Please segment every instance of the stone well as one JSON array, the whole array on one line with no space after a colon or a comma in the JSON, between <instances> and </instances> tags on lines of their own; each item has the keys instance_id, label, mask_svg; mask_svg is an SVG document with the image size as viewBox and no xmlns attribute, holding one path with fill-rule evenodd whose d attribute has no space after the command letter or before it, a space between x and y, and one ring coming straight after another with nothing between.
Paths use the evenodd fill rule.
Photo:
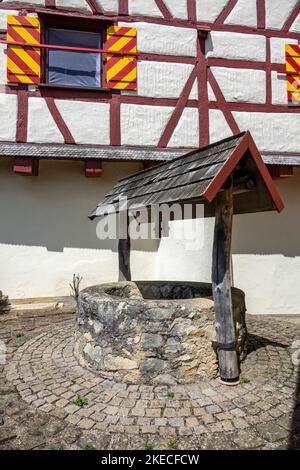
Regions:
<instances>
[{"instance_id":1,"label":"stone well","mask_svg":"<svg viewBox=\"0 0 300 470\"><path fill-rule=\"evenodd\" d=\"M77 321L75 343L75 353L80 363L100 373L103 377L129 383L154 383L163 384L188 383L200 379L216 377L218 369L216 353L214 347L215 336L214 315L214 307L211 284L199 283L139 281L103 284L87 288L80 292L77 305ZM246 335L244 294L240 289L232 288L233 307L240 357L245 353L245 341Z\"/></svg>"}]
</instances>

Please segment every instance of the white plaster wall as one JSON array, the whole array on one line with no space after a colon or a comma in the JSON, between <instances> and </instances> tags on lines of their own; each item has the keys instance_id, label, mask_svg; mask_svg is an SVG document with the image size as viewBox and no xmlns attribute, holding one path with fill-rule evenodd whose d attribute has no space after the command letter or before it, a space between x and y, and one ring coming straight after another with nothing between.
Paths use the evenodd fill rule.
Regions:
<instances>
[{"instance_id":1,"label":"white plaster wall","mask_svg":"<svg viewBox=\"0 0 300 470\"><path fill-rule=\"evenodd\" d=\"M121 104L121 141L122 145L145 145L156 146L165 128L167 123L171 116L174 109L173 107L149 106L139 105Z\"/></svg>"},{"instance_id":2,"label":"white plaster wall","mask_svg":"<svg viewBox=\"0 0 300 470\"><path fill-rule=\"evenodd\" d=\"M296 131L300 125L300 114L276 113L260 113L232 112L241 130L250 130L255 141L260 150L291 152L298 152L300 147L300 133Z\"/></svg>"},{"instance_id":3,"label":"white plaster wall","mask_svg":"<svg viewBox=\"0 0 300 470\"><path fill-rule=\"evenodd\" d=\"M56 7L60 8L69 9L73 9L78 11L82 11L86 13L92 13L91 9L85 0L56 0Z\"/></svg>"},{"instance_id":4,"label":"white plaster wall","mask_svg":"<svg viewBox=\"0 0 300 470\"><path fill-rule=\"evenodd\" d=\"M196 0L197 21L201 21L214 22L228 2L228 0Z\"/></svg>"},{"instance_id":5,"label":"white plaster wall","mask_svg":"<svg viewBox=\"0 0 300 470\"><path fill-rule=\"evenodd\" d=\"M235 216L233 230L233 264L235 285L242 288L246 293L246 302L248 310L252 313L265 314L300 314L300 293L299 284L300 262L299 235L300 225L299 211L300 199L299 191L300 181L300 170L295 168L295 175L289 178L275 180L276 185L285 204L285 208L281 214L274 212Z\"/></svg>"},{"instance_id":6,"label":"white plaster wall","mask_svg":"<svg viewBox=\"0 0 300 470\"><path fill-rule=\"evenodd\" d=\"M298 33L300 32L300 13L296 18L292 25L290 29L290 31Z\"/></svg>"},{"instance_id":7,"label":"white plaster wall","mask_svg":"<svg viewBox=\"0 0 300 470\"><path fill-rule=\"evenodd\" d=\"M278 74L276 71L272 71L272 103L275 105L286 105L288 104L287 93L287 88L286 75L282 74Z\"/></svg>"},{"instance_id":8,"label":"white plaster wall","mask_svg":"<svg viewBox=\"0 0 300 470\"><path fill-rule=\"evenodd\" d=\"M264 36L219 31L212 31L208 36L206 42L206 53L207 57L214 57L230 59L244 59L252 61L265 61L266 55L266 40Z\"/></svg>"},{"instance_id":9,"label":"white plaster wall","mask_svg":"<svg viewBox=\"0 0 300 470\"><path fill-rule=\"evenodd\" d=\"M129 15L136 16L162 17L163 17L162 13L161 12L157 6L154 0L129 0L128 5L129 11Z\"/></svg>"},{"instance_id":10,"label":"white plaster wall","mask_svg":"<svg viewBox=\"0 0 300 470\"><path fill-rule=\"evenodd\" d=\"M0 32L3 32L7 30L7 16L12 15L18 15L19 12L16 10L0 10Z\"/></svg>"},{"instance_id":11,"label":"white plaster wall","mask_svg":"<svg viewBox=\"0 0 300 470\"><path fill-rule=\"evenodd\" d=\"M199 233L197 239L195 238L188 240L184 228L188 222L184 221L177 221L169 223L170 229L175 230L177 235L162 238L159 247L156 260L156 269L155 278L161 280L177 280L194 281L211 282L211 268L212 238L211 233L214 221L213 219L197 219L197 224ZM187 236L193 238L189 235Z\"/></svg>"},{"instance_id":12,"label":"white plaster wall","mask_svg":"<svg viewBox=\"0 0 300 470\"><path fill-rule=\"evenodd\" d=\"M219 67L211 67L212 72L216 79L226 100L226 101L237 102L260 103L265 103L266 97L265 89L266 87L266 75L264 71L247 69L242 69Z\"/></svg>"},{"instance_id":13,"label":"white plaster wall","mask_svg":"<svg viewBox=\"0 0 300 470\"><path fill-rule=\"evenodd\" d=\"M171 138L168 147L199 147L199 118L198 109L194 108L185 108Z\"/></svg>"},{"instance_id":14,"label":"white plaster wall","mask_svg":"<svg viewBox=\"0 0 300 470\"><path fill-rule=\"evenodd\" d=\"M298 42L296 39L282 38L271 38L270 42L271 48L271 62L274 63L279 63L284 64L285 62L285 44L298 44Z\"/></svg>"},{"instance_id":15,"label":"white plaster wall","mask_svg":"<svg viewBox=\"0 0 300 470\"><path fill-rule=\"evenodd\" d=\"M119 0L96 0L96 2L101 8L104 13L109 14L117 14L119 9Z\"/></svg>"},{"instance_id":16,"label":"white plaster wall","mask_svg":"<svg viewBox=\"0 0 300 470\"><path fill-rule=\"evenodd\" d=\"M183 19L187 19L187 0L164 0L164 2L166 6L174 18Z\"/></svg>"},{"instance_id":17,"label":"white plaster wall","mask_svg":"<svg viewBox=\"0 0 300 470\"><path fill-rule=\"evenodd\" d=\"M17 96L15 95L4 94L0 94L0 111L1 115L0 122L0 141L16 141L16 134L17 112Z\"/></svg>"},{"instance_id":18,"label":"white plaster wall","mask_svg":"<svg viewBox=\"0 0 300 470\"><path fill-rule=\"evenodd\" d=\"M77 101L61 100L55 100L57 107L74 138L77 144L98 144L109 145L110 141L110 105L105 103L94 103Z\"/></svg>"},{"instance_id":19,"label":"white plaster wall","mask_svg":"<svg viewBox=\"0 0 300 470\"><path fill-rule=\"evenodd\" d=\"M281 29L292 11L295 5L297 4L298 0L265 0L266 12L266 27L273 29Z\"/></svg>"},{"instance_id":20,"label":"white plaster wall","mask_svg":"<svg viewBox=\"0 0 300 470\"><path fill-rule=\"evenodd\" d=\"M129 26L137 28L137 45L139 52L158 54L192 56L196 56L197 48L197 32L195 29L175 27L141 22L137 23L133 23L119 22L118 25L127 27Z\"/></svg>"},{"instance_id":21,"label":"white plaster wall","mask_svg":"<svg viewBox=\"0 0 300 470\"><path fill-rule=\"evenodd\" d=\"M6 45L2 44L0 44L0 84L3 85L6 83Z\"/></svg>"},{"instance_id":22,"label":"white plaster wall","mask_svg":"<svg viewBox=\"0 0 300 470\"><path fill-rule=\"evenodd\" d=\"M233 255L233 271L234 285L242 289L246 294L246 305L249 313L262 314L300 314L300 292L299 288L300 256L299 238L300 224L299 211L300 197L299 193L300 177L300 170L297 169L294 177L276 180L275 183L285 203L285 208L282 213L272 212L234 216L232 249ZM204 237L198 237L198 246L193 250L187 249L186 239L163 238L159 247L156 266L156 279L164 279L185 280L211 282L211 264L214 218L202 219Z\"/></svg>"},{"instance_id":23,"label":"white plaster wall","mask_svg":"<svg viewBox=\"0 0 300 470\"><path fill-rule=\"evenodd\" d=\"M232 132L226 120L222 111L216 110L210 110L209 113L209 120L210 138L210 142L212 143L232 135Z\"/></svg>"},{"instance_id":24,"label":"white plaster wall","mask_svg":"<svg viewBox=\"0 0 300 470\"><path fill-rule=\"evenodd\" d=\"M226 19L225 24L239 25L253 27L257 28L257 11L256 0L238 0L236 5Z\"/></svg>"},{"instance_id":25,"label":"white plaster wall","mask_svg":"<svg viewBox=\"0 0 300 470\"><path fill-rule=\"evenodd\" d=\"M28 142L45 143L64 143L64 140L50 112L44 99L42 98L29 98L28 103L28 132L27 136Z\"/></svg>"},{"instance_id":26,"label":"white plaster wall","mask_svg":"<svg viewBox=\"0 0 300 470\"><path fill-rule=\"evenodd\" d=\"M96 236L97 221L91 223L87 215L118 179L142 169L141 163L103 163L104 172L101 178L85 178L83 162L49 161L41 160L39 177L26 177L12 173L12 159L0 158L0 181L1 193L6 195L0 198L1 229L0 234L0 256L1 260L0 281L1 289L12 298L63 295L69 295L69 286L73 273L80 273L83 277L82 287L102 282L117 280L118 272L118 264L117 245L115 241L99 240ZM150 278L154 273L156 241L133 242L132 265L133 278Z\"/></svg>"},{"instance_id":27,"label":"white plaster wall","mask_svg":"<svg viewBox=\"0 0 300 470\"><path fill-rule=\"evenodd\" d=\"M138 95L147 97L162 98L177 98L181 95L182 90L194 67L193 65L187 64L147 61L140 61L138 64ZM197 99L197 95L194 95L192 99Z\"/></svg>"}]
</instances>

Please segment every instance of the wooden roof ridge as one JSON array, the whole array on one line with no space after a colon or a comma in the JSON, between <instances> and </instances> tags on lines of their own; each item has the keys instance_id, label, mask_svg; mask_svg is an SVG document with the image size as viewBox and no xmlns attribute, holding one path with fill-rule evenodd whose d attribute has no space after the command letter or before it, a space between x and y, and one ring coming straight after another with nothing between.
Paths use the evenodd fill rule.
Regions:
<instances>
[{"instance_id":1,"label":"wooden roof ridge","mask_svg":"<svg viewBox=\"0 0 300 470\"><path fill-rule=\"evenodd\" d=\"M259 182L255 197L241 195L237 195L235 199L235 213L242 213L276 209L279 213L284 206L260 153L249 131L246 131L193 151L163 163L159 166L141 171L119 180L89 216L90 219L123 209L119 207L120 199L128 199L128 209L135 210L153 205L202 201L209 207L210 215L213 210L211 204L226 181L236 168L241 169L239 163L243 156L247 157L247 169Z\"/></svg>"},{"instance_id":2,"label":"wooden roof ridge","mask_svg":"<svg viewBox=\"0 0 300 470\"><path fill-rule=\"evenodd\" d=\"M213 200L217 193L233 170L243 155L249 150L260 172L262 178L276 207L277 211L280 212L283 210L284 206L283 202L277 190L268 170L256 145L249 130L248 130L234 151L226 162L226 163L215 176L211 183L203 194L204 198L209 202Z\"/></svg>"},{"instance_id":3,"label":"wooden roof ridge","mask_svg":"<svg viewBox=\"0 0 300 470\"><path fill-rule=\"evenodd\" d=\"M209 144L206 146L189 151L183 155L179 155L175 157L170 160L165 161L154 167L145 169L128 176L119 179L118 182L119 183L137 176L140 174L145 174L154 170L163 169L164 166L177 161L182 161L186 158L200 153L211 148L215 148L218 145L228 142L230 142L246 134L246 131L244 131L234 135L223 139L214 143ZM169 149L170 151L173 149Z\"/></svg>"}]
</instances>

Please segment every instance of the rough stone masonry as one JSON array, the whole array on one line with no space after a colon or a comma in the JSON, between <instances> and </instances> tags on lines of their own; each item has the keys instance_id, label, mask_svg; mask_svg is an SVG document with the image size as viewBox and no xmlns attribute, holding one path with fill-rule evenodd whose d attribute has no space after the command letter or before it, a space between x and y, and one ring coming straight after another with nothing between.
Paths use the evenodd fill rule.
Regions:
<instances>
[{"instance_id":1,"label":"rough stone masonry","mask_svg":"<svg viewBox=\"0 0 300 470\"><path fill-rule=\"evenodd\" d=\"M200 283L168 282L150 282L122 282L99 285L85 289L80 293L77 306L77 324L75 336L75 353L81 364L99 372L104 377L129 383L152 383L172 385L178 383L189 383L199 379L216 378L218 367L214 343L215 339L214 306L210 284ZM242 359L245 352L246 333L244 292L233 288L232 293L235 324L239 354Z\"/></svg>"}]
</instances>

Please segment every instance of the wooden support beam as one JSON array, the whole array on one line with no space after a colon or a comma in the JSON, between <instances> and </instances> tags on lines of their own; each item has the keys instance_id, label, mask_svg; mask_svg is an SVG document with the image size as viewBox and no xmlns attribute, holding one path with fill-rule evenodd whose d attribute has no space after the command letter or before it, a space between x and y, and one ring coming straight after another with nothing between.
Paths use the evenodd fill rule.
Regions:
<instances>
[{"instance_id":1,"label":"wooden support beam","mask_svg":"<svg viewBox=\"0 0 300 470\"><path fill-rule=\"evenodd\" d=\"M131 281L130 256L130 249L131 245L129 233L129 221L128 210L126 213L126 220L127 228L124 235L120 234L126 238L120 238L118 244L119 271L119 281ZM121 224L121 219L120 222Z\"/></svg>"},{"instance_id":2,"label":"wooden support beam","mask_svg":"<svg viewBox=\"0 0 300 470\"><path fill-rule=\"evenodd\" d=\"M13 170L15 173L20 174L27 176L38 176L39 167L39 163L38 159L34 159L29 157L21 158L18 157L14 159Z\"/></svg>"},{"instance_id":3,"label":"wooden support beam","mask_svg":"<svg viewBox=\"0 0 300 470\"><path fill-rule=\"evenodd\" d=\"M99 177L101 176L103 172L102 165L102 160L94 159L90 159L92 160L85 160L85 176L88 177Z\"/></svg>"},{"instance_id":4,"label":"wooden support beam","mask_svg":"<svg viewBox=\"0 0 300 470\"><path fill-rule=\"evenodd\" d=\"M232 186L229 189L219 192L216 197L215 228L214 232L212 278L212 285L215 313L215 323L217 338L217 346L220 378L223 382L231 384L239 381L239 364L236 346L236 342L235 327L233 317L231 291L231 277L230 272L231 250L232 227L233 211L233 191Z\"/></svg>"}]
</instances>

